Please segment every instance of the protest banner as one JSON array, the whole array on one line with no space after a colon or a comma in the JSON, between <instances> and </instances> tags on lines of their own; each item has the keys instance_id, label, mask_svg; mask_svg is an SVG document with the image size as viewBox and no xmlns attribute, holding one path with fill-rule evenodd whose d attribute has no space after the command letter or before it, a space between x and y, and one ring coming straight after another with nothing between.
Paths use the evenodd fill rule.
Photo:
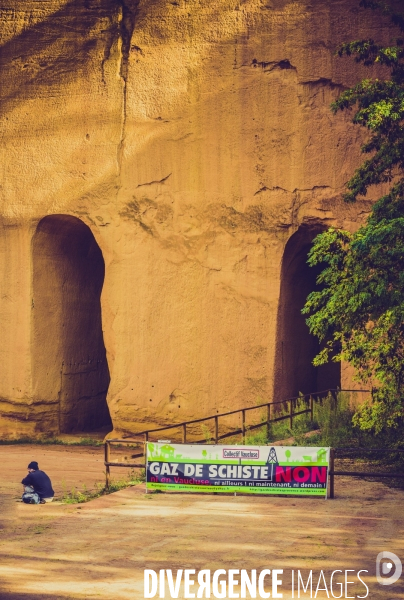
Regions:
<instances>
[{"instance_id":1,"label":"protest banner","mask_svg":"<svg viewBox=\"0 0 404 600\"><path fill-rule=\"evenodd\" d=\"M191 492L232 492L260 494L272 494L326 496L327 488L330 449L313 447L194 445L148 442L147 448L146 489L153 490Z\"/></svg>"}]
</instances>

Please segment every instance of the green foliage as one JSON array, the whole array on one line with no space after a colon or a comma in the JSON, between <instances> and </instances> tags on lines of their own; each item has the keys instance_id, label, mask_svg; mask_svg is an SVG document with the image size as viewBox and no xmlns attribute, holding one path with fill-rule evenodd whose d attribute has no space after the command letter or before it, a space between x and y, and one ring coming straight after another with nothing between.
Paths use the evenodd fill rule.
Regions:
<instances>
[{"instance_id":1,"label":"green foliage","mask_svg":"<svg viewBox=\"0 0 404 600\"><path fill-rule=\"evenodd\" d=\"M81 438L78 442L70 442L70 445L93 446L100 446L104 445L102 440L97 440L90 437L83 437L85 438Z\"/></svg>"},{"instance_id":2,"label":"green foliage","mask_svg":"<svg viewBox=\"0 0 404 600\"><path fill-rule=\"evenodd\" d=\"M277 441L286 440L290 438L299 438L300 442L296 445L305 445L305 434L318 427L317 423L311 421L309 413L298 415L293 418L293 427L290 429L289 414L289 406L285 407L277 412L274 416L279 417L284 416L285 420L271 422L268 429L266 422L267 414L265 409L261 416L261 422L266 424L260 428L247 433L245 441L246 445L266 445ZM308 409L309 405L302 397L295 400L293 408L293 412L299 412L303 410Z\"/></svg>"},{"instance_id":3,"label":"green foliage","mask_svg":"<svg viewBox=\"0 0 404 600\"><path fill-rule=\"evenodd\" d=\"M330 394L325 398L314 403L313 422L310 418L310 413L299 415L293 419L293 426L290 430L288 418L271 424L269 437L266 435L267 431L265 427L248 435L246 439L246 445L267 445L274 442L294 438L294 441L289 445L300 446L321 446L337 448L358 448L358 456L361 456L360 449L368 449L402 448L402 435L399 429L386 429L375 437L372 432L361 428L353 420L355 411L351 403L351 394L339 392L335 398ZM309 406L302 400L298 400L295 409L297 411L303 410Z\"/></svg>"},{"instance_id":4,"label":"green foliage","mask_svg":"<svg viewBox=\"0 0 404 600\"><path fill-rule=\"evenodd\" d=\"M267 445L269 441L267 435L266 428L264 425L262 428L258 429L258 430L246 435L246 438L245 445L252 445L250 446L259 445Z\"/></svg>"},{"instance_id":5,"label":"green foliage","mask_svg":"<svg viewBox=\"0 0 404 600\"><path fill-rule=\"evenodd\" d=\"M360 433L353 423L352 419L354 412L350 405L350 395L340 392L336 399L329 395L319 403L315 403L314 408L314 424L320 431L311 437L294 436L298 445L305 445L322 446L338 448L356 446L360 444L358 437Z\"/></svg>"},{"instance_id":6,"label":"green foliage","mask_svg":"<svg viewBox=\"0 0 404 600\"><path fill-rule=\"evenodd\" d=\"M343 92L332 106L332 111L344 110L356 106L356 112L353 118L353 122L369 129L371 138L362 146L362 152L371 155L356 171L347 185L349 191L345 196L345 201L354 202L359 195L366 196L369 186L392 181L393 177L404 172L404 134L403 130L404 108L404 40L400 34L391 46L386 47L375 43L372 39L349 42L342 45L338 52L339 56L354 56L356 62L362 63L367 66L381 64L391 72L388 80L364 79L355 86ZM404 15L393 11L386 2L368 2L362 1L361 6L375 9L379 8L383 13L388 14L401 31L404 32Z\"/></svg>"},{"instance_id":7,"label":"green foliage","mask_svg":"<svg viewBox=\"0 0 404 600\"><path fill-rule=\"evenodd\" d=\"M305 445L305 434L317 428L317 423L311 422L309 413L299 415L293 418L293 427L290 429L289 412L289 406L285 406L284 410L280 413L275 415L277 417L282 416L286 416L287 418L281 421L274 422L270 424L269 433L266 444L276 441L285 440L292 437L301 441L296 445ZM293 412L299 412L309 408L308 403L302 398L294 401Z\"/></svg>"},{"instance_id":8,"label":"green foliage","mask_svg":"<svg viewBox=\"0 0 404 600\"><path fill-rule=\"evenodd\" d=\"M62 441L54 438L43 438L39 439L27 437L24 437L19 438L15 439L7 440L0 439L0 445L18 445L22 444L39 445L62 445L63 443Z\"/></svg>"},{"instance_id":9,"label":"green foliage","mask_svg":"<svg viewBox=\"0 0 404 600\"><path fill-rule=\"evenodd\" d=\"M293 418L293 427L290 428L288 409L275 416L288 416L284 420L271 423L268 436L266 427L250 433L246 437L246 445L267 445L273 442L295 438L291 445L304 446L328 446L337 448L354 446L369 445L368 435L353 424L352 419L354 412L350 405L350 395L339 392L336 399L330 394L325 398L314 403L313 422L309 413L302 414ZM299 412L308 408L308 404L303 398L295 400L294 412ZM264 415L261 420L265 421Z\"/></svg>"},{"instance_id":10,"label":"green foliage","mask_svg":"<svg viewBox=\"0 0 404 600\"><path fill-rule=\"evenodd\" d=\"M324 343L313 364L319 365L331 360L348 362L355 367L358 379L373 386L373 401L363 404L353 418L356 426L379 433L385 429L401 426L404 422L404 45L402 37L398 37L391 46L385 47L371 40L356 41L341 45L339 55L353 55L356 61L366 65L381 64L391 73L387 80L366 79L344 92L332 106L334 112L356 106L353 122L368 128L371 138L362 146L362 152L371 155L356 171L347 185L349 191L345 196L346 202L354 202L358 196L364 196L372 185L391 182L390 192L376 202L366 224L353 234L346 231L330 229L316 237L308 261L311 266L322 265L324 269L318 278L321 289L310 294L302 312L309 315L307 322L311 332ZM402 33L404 29L404 15L396 12L385 2L362 1L361 5L367 8L378 9L389 16Z\"/></svg>"}]
</instances>

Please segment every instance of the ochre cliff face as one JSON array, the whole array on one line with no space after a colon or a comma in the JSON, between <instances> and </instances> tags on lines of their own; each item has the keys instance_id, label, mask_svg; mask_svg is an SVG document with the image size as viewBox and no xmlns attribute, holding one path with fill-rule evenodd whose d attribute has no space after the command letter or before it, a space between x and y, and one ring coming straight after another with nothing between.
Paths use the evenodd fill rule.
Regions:
<instances>
[{"instance_id":1,"label":"ochre cliff face","mask_svg":"<svg viewBox=\"0 0 404 600\"><path fill-rule=\"evenodd\" d=\"M361 11L356 0L319 0L291 2L286 0L177 0L92 0L18 0L3 0L1 9L0 86L1 101L0 238L0 336L1 342L0 435L13 436L108 428L123 432L138 431L150 425L179 421L340 384L339 372L316 373L309 364L316 350L299 313L301 305L315 280L305 264L305 254L315 234L331 224L355 230L367 214L371 199L349 207L340 200L343 187L360 160L361 130L350 123L350 115L332 115L328 106L343 89L369 73L351 62L333 56L339 42L366 37L388 39L388 26L370 11Z\"/></svg>"}]
</instances>

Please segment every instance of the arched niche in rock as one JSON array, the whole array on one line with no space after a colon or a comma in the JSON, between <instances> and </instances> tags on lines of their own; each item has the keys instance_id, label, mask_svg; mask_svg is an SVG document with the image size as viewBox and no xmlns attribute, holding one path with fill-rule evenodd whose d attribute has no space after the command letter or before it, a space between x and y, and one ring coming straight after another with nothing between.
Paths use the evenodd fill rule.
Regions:
<instances>
[{"instance_id":1,"label":"arched niche in rock","mask_svg":"<svg viewBox=\"0 0 404 600\"><path fill-rule=\"evenodd\" d=\"M316 226L302 226L291 237L287 242L282 260L280 294L277 321L274 388L274 401L280 401L296 396L301 392L307 394L341 386L341 367L340 363L331 362L320 367L314 367L312 362L320 348L317 338L310 334L306 321L307 316L301 313L308 294L318 288L315 281L322 268L310 267L307 263L307 258L313 239L323 230Z\"/></svg>"},{"instance_id":2,"label":"arched niche in rock","mask_svg":"<svg viewBox=\"0 0 404 600\"><path fill-rule=\"evenodd\" d=\"M56 214L42 218L33 237L33 297L32 301L33 323L32 358L34 401L43 407L43 426L39 423L38 429L56 431L62 433L85 432L111 428L111 420L106 400L110 379L102 330L100 297L103 285L105 269L102 253L90 229L79 219L73 216Z\"/></svg>"}]
</instances>

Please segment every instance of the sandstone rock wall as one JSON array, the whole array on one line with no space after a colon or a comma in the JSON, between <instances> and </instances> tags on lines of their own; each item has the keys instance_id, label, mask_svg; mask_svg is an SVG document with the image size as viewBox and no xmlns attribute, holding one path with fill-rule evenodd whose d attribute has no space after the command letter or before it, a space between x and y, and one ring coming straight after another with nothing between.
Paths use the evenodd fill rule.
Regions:
<instances>
[{"instance_id":1,"label":"sandstone rock wall","mask_svg":"<svg viewBox=\"0 0 404 600\"><path fill-rule=\"evenodd\" d=\"M331 224L355 229L369 210L371 198L350 208L341 202L343 186L360 160L361 131L350 123L349 115L332 116L329 106L341 91L368 72L350 62L333 57L339 42L364 37L389 38L389 25L371 12L359 10L357 0L214 0L92 0L18 0L3 0L1 9L0 86L1 143L0 148L0 263L0 326L1 330L0 435L36 434L108 426L105 397L110 377L107 402L115 431L137 431L150 425L193 418L286 396L305 385L320 385L310 370L310 350L282 355L299 326L299 293L307 279L304 261L290 268L283 261L285 248L294 233L297 255L318 231ZM52 214L54 242L46 242L47 252L36 252L36 242ZM84 373L66 378L66 365L100 364L87 377ZM73 251L81 234L89 241L84 251ZM304 334L296 336L298 348L310 348ZM95 256L100 249L100 261L92 264L88 252ZM105 278L100 299L100 279L105 264ZM335 381L335 372L319 379Z\"/></svg>"}]
</instances>

